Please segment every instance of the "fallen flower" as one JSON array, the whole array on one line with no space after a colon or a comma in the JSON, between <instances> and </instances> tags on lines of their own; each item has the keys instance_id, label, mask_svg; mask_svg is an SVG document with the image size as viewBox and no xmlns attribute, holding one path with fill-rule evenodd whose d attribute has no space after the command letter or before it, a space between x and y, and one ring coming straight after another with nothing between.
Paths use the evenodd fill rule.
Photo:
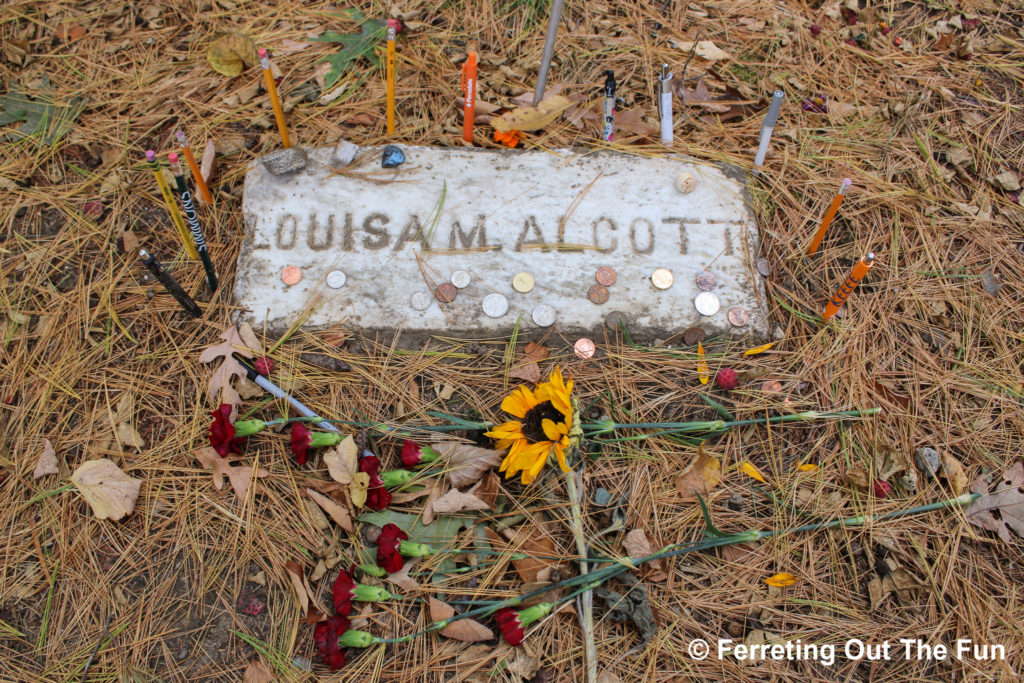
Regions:
<instances>
[{"instance_id":1,"label":"fallen flower","mask_svg":"<svg viewBox=\"0 0 1024 683\"><path fill-rule=\"evenodd\" d=\"M327 666L333 670L337 670L346 664L346 658L339 646L339 636L349 630L350 622L345 616L333 616L326 620L318 623L314 630L314 638L318 655Z\"/></svg>"},{"instance_id":2,"label":"fallen flower","mask_svg":"<svg viewBox=\"0 0 1024 683\"><path fill-rule=\"evenodd\" d=\"M258 420L243 420L232 424L229 419L233 408L230 404L222 404L212 413L213 421L209 429L209 439L211 445L221 457L227 457L229 453L241 453L241 446L244 442L246 437L263 430L266 426L265 422Z\"/></svg>"},{"instance_id":3,"label":"fallen flower","mask_svg":"<svg viewBox=\"0 0 1024 683\"><path fill-rule=\"evenodd\" d=\"M516 611L511 608L505 608L498 610L495 614L495 619L504 638L510 645L518 646L522 644L524 636L524 628L530 624L546 616L552 611L554 604L549 602L543 602L520 611Z\"/></svg>"},{"instance_id":4,"label":"fallen flower","mask_svg":"<svg viewBox=\"0 0 1024 683\"><path fill-rule=\"evenodd\" d=\"M730 368L722 368L717 372L715 380L716 384L720 389L727 390L735 389L738 383L738 380L736 372Z\"/></svg>"},{"instance_id":5,"label":"fallen flower","mask_svg":"<svg viewBox=\"0 0 1024 683\"><path fill-rule=\"evenodd\" d=\"M360 472L367 474L369 478L366 499L366 505L372 509L378 511L385 509L390 504L392 497L390 492L386 489L379 473L379 461L374 455L364 455L359 461Z\"/></svg>"},{"instance_id":6,"label":"fallen flower","mask_svg":"<svg viewBox=\"0 0 1024 683\"><path fill-rule=\"evenodd\" d=\"M353 601L368 602L378 602L388 600L396 597L381 587L360 584L355 582L354 577L356 567L354 563L349 570L342 570L333 585L333 603L336 612L346 617L350 615Z\"/></svg>"},{"instance_id":7,"label":"fallen flower","mask_svg":"<svg viewBox=\"0 0 1024 683\"><path fill-rule=\"evenodd\" d=\"M881 498L887 498L891 491L891 486L886 482L880 479L874 481L872 486L874 495Z\"/></svg>"},{"instance_id":8,"label":"fallen flower","mask_svg":"<svg viewBox=\"0 0 1024 683\"><path fill-rule=\"evenodd\" d=\"M254 361L253 364L258 373L266 377L272 373L274 368L274 362L269 356L262 356Z\"/></svg>"},{"instance_id":9,"label":"fallen flower","mask_svg":"<svg viewBox=\"0 0 1024 683\"><path fill-rule=\"evenodd\" d=\"M815 95L802 101L801 107L805 111L816 113L828 113L827 98L823 95Z\"/></svg>"},{"instance_id":10,"label":"fallen flower","mask_svg":"<svg viewBox=\"0 0 1024 683\"><path fill-rule=\"evenodd\" d=\"M494 140L499 143L511 148L515 148L524 137L521 131L515 130L511 130L506 132L500 131L494 131Z\"/></svg>"},{"instance_id":11,"label":"fallen flower","mask_svg":"<svg viewBox=\"0 0 1024 683\"><path fill-rule=\"evenodd\" d=\"M394 573L402 569L404 562L402 557L414 558L425 557L433 554L433 549L428 545L421 543L410 542L407 534L395 524L387 524L382 529L377 541L378 545L377 554L377 564L389 573Z\"/></svg>"},{"instance_id":12,"label":"fallen flower","mask_svg":"<svg viewBox=\"0 0 1024 683\"><path fill-rule=\"evenodd\" d=\"M308 452L310 448L332 447L338 444L345 438L343 434L335 432L312 432L301 422L292 422L290 448L295 455L298 465L304 465L308 459Z\"/></svg>"},{"instance_id":13,"label":"fallen flower","mask_svg":"<svg viewBox=\"0 0 1024 683\"><path fill-rule=\"evenodd\" d=\"M440 454L432 448L428 446L422 446L411 440L404 440L401 455L403 466L410 469L420 464L433 462L439 458Z\"/></svg>"}]
</instances>

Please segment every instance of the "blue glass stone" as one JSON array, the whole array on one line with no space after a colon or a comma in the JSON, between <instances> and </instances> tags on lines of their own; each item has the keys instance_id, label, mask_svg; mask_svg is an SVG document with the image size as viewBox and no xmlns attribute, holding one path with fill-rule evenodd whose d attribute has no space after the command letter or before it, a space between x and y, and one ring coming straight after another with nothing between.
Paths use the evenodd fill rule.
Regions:
<instances>
[{"instance_id":1,"label":"blue glass stone","mask_svg":"<svg viewBox=\"0 0 1024 683\"><path fill-rule=\"evenodd\" d=\"M388 145L383 149L382 164L382 168L393 168L398 166L405 161L405 154L398 146L392 145Z\"/></svg>"}]
</instances>

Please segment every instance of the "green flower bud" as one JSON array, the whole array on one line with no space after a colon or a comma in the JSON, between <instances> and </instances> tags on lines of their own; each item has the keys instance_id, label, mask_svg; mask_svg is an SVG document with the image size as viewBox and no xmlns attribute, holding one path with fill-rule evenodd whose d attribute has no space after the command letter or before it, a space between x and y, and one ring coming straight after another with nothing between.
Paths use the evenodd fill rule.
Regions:
<instances>
[{"instance_id":1,"label":"green flower bud","mask_svg":"<svg viewBox=\"0 0 1024 683\"><path fill-rule=\"evenodd\" d=\"M344 439L345 435L337 432L312 432L310 435L310 448L314 448L331 447L336 445Z\"/></svg>"},{"instance_id":2,"label":"green flower bud","mask_svg":"<svg viewBox=\"0 0 1024 683\"><path fill-rule=\"evenodd\" d=\"M343 647L351 647L364 648L373 644L375 639L372 635L364 631L352 630L348 630L339 637L339 645Z\"/></svg>"},{"instance_id":3,"label":"green flower bud","mask_svg":"<svg viewBox=\"0 0 1024 683\"><path fill-rule=\"evenodd\" d=\"M386 576L387 574L386 570L376 565L364 564L358 567L361 572L365 575L368 575L380 578Z\"/></svg>"},{"instance_id":4,"label":"green flower bud","mask_svg":"<svg viewBox=\"0 0 1024 683\"><path fill-rule=\"evenodd\" d=\"M237 437L245 437L259 432L266 428L267 424L261 420L254 419L252 420L241 420L234 423L235 435Z\"/></svg>"},{"instance_id":5,"label":"green flower bud","mask_svg":"<svg viewBox=\"0 0 1024 683\"><path fill-rule=\"evenodd\" d=\"M356 584L351 592L355 600L363 602L379 602L388 600L393 598L394 596L384 589L380 587Z\"/></svg>"},{"instance_id":6,"label":"green flower bud","mask_svg":"<svg viewBox=\"0 0 1024 683\"><path fill-rule=\"evenodd\" d=\"M429 463L437 460L442 456L435 450L428 446L421 446L420 451L420 459L421 463Z\"/></svg>"},{"instance_id":7,"label":"green flower bud","mask_svg":"<svg viewBox=\"0 0 1024 683\"><path fill-rule=\"evenodd\" d=\"M385 488L394 488L402 485L413 479L415 475L412 471L404 469L380 472L379 475Z\"/></svg>"},{"instance_id":8,"label":"green flower bud","mask_svg":"<svg viewBox=\"0 0 1024 683\"><path fill-rule=\"evenodd\" d=\"M530 624L548 615L554 607L554 603L546 602L542 602L527 608L519 612L520 623L524 628Z\"/></svg>"},{"instance_id":9,"label":"green flower bud","mask_svg":"<svg viewBox=\"0 0 1024 683\"><path fill-rule=\"evenodd\" d=\"M401 541L399 545L399 553L404 557L425 557L430 556L433 552L432 548L426 544L407 541Z\"/></svg>"},{"instance_id":10,"label":"green flower bud","mask_svg":"<svg viewBox=\"0 0 1024 683\"><path fill-rule=\"evenodd\" d=\"M609 419L592 423L598 428L591 432L592 435L602 435L614 432L615 424L614 420Z\"/></svg>"}]
</instances>

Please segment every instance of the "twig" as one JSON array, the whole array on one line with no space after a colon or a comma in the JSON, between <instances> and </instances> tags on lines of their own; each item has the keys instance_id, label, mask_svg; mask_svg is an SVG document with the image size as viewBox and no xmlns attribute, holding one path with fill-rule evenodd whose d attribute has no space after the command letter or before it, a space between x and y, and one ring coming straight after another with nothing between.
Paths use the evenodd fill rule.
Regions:
<instances>
[{"instance_id":1,"label":"twig","mask_svg":"<svg viewBox=\"0 0 1024 683\"><path fill-rule=\"evenodd\" d=\"M109 632L109 625L113 617L113 613L109 613L104 625L101 635L86 662L82 674L81 681L84 683L92 663L102 644Z\"/></svg>"}]
</instances>

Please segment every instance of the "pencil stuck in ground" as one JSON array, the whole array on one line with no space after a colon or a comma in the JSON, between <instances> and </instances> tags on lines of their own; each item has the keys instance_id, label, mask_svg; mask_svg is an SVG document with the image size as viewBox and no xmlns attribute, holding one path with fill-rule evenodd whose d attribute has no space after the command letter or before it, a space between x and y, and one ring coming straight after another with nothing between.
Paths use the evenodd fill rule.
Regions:
<instances>
[{"instance_id":1,"label":"pencil stuck in ground","mask_svg":"<svg viewBox=\"0 0 1024 683\"><path fill-rule=\"evenodd\" d=\"M855 265L851 273L846 279L834 296L829 301L822 315L825 321L828 321L835 316L853 291L871 268L875 259L874 253L868 253L864 258Z\"/></svg>"},{"instance_id":2,"label":"pencil stuck in ground","mask_svg":"<svg viewBox=\"0 0 1024 683\"><path fill-rule=\"evenodd\" d=\"M270 65L268 54L266 48L259 48L258 53L265 80L266 87L271 100L272 107L281 138L283 147L288 148L291 146L283 111Z\"/></svg>"}]
</instances>

